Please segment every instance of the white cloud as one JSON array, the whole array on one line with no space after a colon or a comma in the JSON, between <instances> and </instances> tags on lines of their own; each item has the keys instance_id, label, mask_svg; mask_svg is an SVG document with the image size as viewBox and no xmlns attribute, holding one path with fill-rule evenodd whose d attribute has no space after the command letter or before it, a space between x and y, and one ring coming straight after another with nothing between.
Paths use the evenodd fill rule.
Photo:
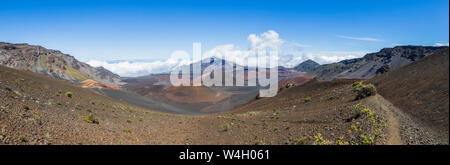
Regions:
<instances>
[{"instance_id":1,"label":"white cloud","mask_svg":"<svg viewBox=\"0 0 450 165\"><path fill-rule=\"evenodd\" d=\"M189 61L183 61L171 59L164 61L141 62L126 61L116 62L110 62L95 60L91 60L87 62L90 65L96 67L102 66L107 69L121 76L126 77L144 76L153 73L159 73L170 72L172 69L181 65L189 64Z\"/></svg>"},{"instance_id":2,"label":"white cloud","mask_svg":"<svg viewBox=\"0 0 450 165\"><path fill-rule=\"evenodd\" d=\"M349 39L353 40L368 41L382 41L384 40L374 38L366 37L354 37L348 36L338 35L339 38Z\"/></svg>"},{"instance_id":3,"label":"white cloud","mask_svg":"<svg viewBox=\"0 0 450 165\"><path fill-rule=\"evenodd\" d=\"M256 57L257 52L262 51L270 50L271 51L278 51L280 57L282 53L282 47L285 42L283 39L279 38L279 34L272 30L263 33L259 35L254 34L250 34L247 38L250 44L248 50L241 50L235 48L234 44L221 45L217 46L210 50L205 52L202 57L214 57L212 56L220 57L224 57L230 59L235 59L237 64L241 65L245 65L246 58ZM253 62L249 61L248 66L256 66L256 61Z\"/></svg>"},{"instance_id":4,"label":"white cloud","mask_svg":"<svg viewBox=\"0 0 450 165\"><path fill-rule=\"evenodd\" d=\"M307 59L310 59L315 61L321 64L325 64L330 63L342 61L342 60L356 58L361 57L368 53L369 52L363 51L319 51L315 52L309 52L304 55Z\"/></svg>"},{"instance_id":5,"label":"white cloud","mask_svg":"<svg viewBox=\"0 0 450 165\"><path fill-rule=\"evenodd\" d=\"M434 44L436 45L434 46L449 46L449 42L443 43L444 42L439 42Z\"/></svg>"},{"instance_id":6,"label":"white cloud","mask_svg":"<svg viewBox=\"0 0 450 165\"><path fill-rule=\"evenodd\" d=\"M257 50L264 49L268 48L276 50L279 50L284 42L283 40L279 38L279 34L276 32L272 30L268 30L270 31L265 32L259 36L255 34L250 34L248 38L248 39L250 42L250 50Z\"/></svg>"}]
</instances>

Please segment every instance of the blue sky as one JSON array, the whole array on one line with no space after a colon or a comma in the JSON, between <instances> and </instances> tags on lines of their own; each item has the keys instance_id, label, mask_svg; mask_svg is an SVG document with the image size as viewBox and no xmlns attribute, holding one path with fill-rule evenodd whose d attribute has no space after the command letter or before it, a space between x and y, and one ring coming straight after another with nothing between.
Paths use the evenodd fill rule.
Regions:
<instances>
[{"instance_id":1,"label":"blue sky","mask_svg":"<svg viewBox=\"0 0 450 165\"><path fill-rule=\"evenodd\" d=\"M141 59L166 60L174 50L183 50L192 51L192 42L201 42L204 50L210 50L219 45L232 44L239 49L248 49L249 42L247 39L250 34L261 34L270 30L277 32L280 38L287 42L302 45L302 52L370 52L377 51L382 48L408 44L423 45L449 44L449 0L394 0L310 1L235 1L231 0L223 1L117 1L112 0L78 1L0 1L0 41L41 45L48 48L57 49L74 56L82 61L97 60L122 60Z\"/></svg>"}]
</instances>

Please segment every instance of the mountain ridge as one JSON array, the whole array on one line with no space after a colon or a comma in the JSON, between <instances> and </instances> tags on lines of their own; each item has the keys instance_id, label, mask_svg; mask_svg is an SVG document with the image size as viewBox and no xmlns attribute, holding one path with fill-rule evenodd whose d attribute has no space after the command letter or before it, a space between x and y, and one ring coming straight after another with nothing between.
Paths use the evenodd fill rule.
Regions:
<instances>
[{"instance_id":1,"label":"mountain ridge","mask_svg":"<svg viewBox=\"0 0 450 165\"><path fill-rule=\"evenodd\" d=\"M41 74L78 83L88 79L92 79L109 85L118 85L122 84L120 76L102 67L93 67L88 64L79 61L73 56L63 53L59 50L47 49L41 46L25 44L26 43L15 44L3 42L0 42L0 65L22 70L29 70Z\"/></svg>"},{"instance_id":2,"label":"mountain ridge","mask_svg":"<svg viewBox=\"0 0 450 165\"><path fill-rule=\"evenodd\" d=\"M336 78L365 79L371 78L376 75L381 74L400 67L418 60L423 58L439 50L445 49L449 46L416 46L409 45L405 46L398 46L391 48L382 48L379 52L369 53L364 56L360 58L349 59L329 64L325 64L318 67L309 73L311 75L320 79L327 80L331 80Z\"/></svg>"}]
</instances>

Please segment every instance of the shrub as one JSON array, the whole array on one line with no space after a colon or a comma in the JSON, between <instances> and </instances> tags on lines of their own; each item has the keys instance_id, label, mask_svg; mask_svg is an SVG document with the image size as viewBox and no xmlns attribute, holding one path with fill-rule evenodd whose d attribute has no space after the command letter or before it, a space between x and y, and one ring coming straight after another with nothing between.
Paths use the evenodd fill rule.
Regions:
<instances>
[{"instance_id":1,"label":"shrub","mask_svg":"<svg viewBox=\"0 0 450 165\"><path fill-rule=\"evenodd\" d=\"M362 87L364 85L360 82L354 82L352 85L353 90L354 89Z\"/></svg>"},{"instance_id":2,"label":"shrub","mask_svg":"<svg viewBox=\"0 0 450 165\"><path fill-rule=\"evenodd\" d=\"M25 104L23 104L23 109L26 110L30 110L30 109L29 105Z\"/></svg>"},{"instance_id":3,"label":"shrub","mask_svg":"<svg viewBox=\"0 0 450 165\"><path fill-rule=\"evenodd\" d=\"M304 101L305 102L310 102L311 101L311 97L306 97Z\"/></svg>"},{"instance_id":4,"label":"shrub","mask_svg":"<svg viewBox=\"0 0 450 165\"><path fill-rule=\"evenodd\" d=\"M12 91L12 90L9 86L5 86L4 89L8 91Z\"/></svg>"},{"instance_id":5,"label":"shrub","mask_svg":"<svg viewBox=\"0 0 450 165\"><path fill-rule=\"evenodd\" d=\"M73 93L69 91L70 92L66 92L65 95L70 98L72 98L73 94Z\"/></svg>"},{"instance_id":6,"label":"shrub","mask_svg":"<svg viewBox=\"0 0 450 165\"><path fill-rule=\"evenodd\" d=\"M319 145L328 145L332 144L323 138L321 133L318 133L317 136L314 136L315 142L314 144Z\"/></svg>"},{"instance_id":7,"label":"shrub","mask_svg":"<svg viewBox=\"0 0 450 165\"><path fill-rule=\"evenodd\" d=\"M231 129L231 125L227 122L225 122L223 126L224 128L224 130L225 132Z\"/></svg>"},{"instance_id":8,"label":"shrub","mask_svg":"<svg viewBox=\"0 0 450 165\"><path fill-rule=\"evenodd\" d=\"M76 105L75 103L75 108L77 109L81 109L81 104L77 103Z\"/></svg>"},{"instance_id":9,"label":"shrub","mask_svg":"<svg viewBox=\"0 0 450 165\"><path fill-rule=\"evenodd\" d=\"M86 122L95 124L99 124L99 122L97 118L96 120L92 114L91 114L87 116L82 116L82 120Z\"/></svg>"},{"instance_id":10,"label":"shrub","mask_svg":"<svg viewBox=\"0 0 450 165\"><path fill-rule=\"evenodd\" d=\"M128 123L132 123L132 120L131 119L127 119L126 122Z\"/></svg>"},{"instance_id":11,"label":"shrub","mask_svg":"<svg viewBox=\"0 0 450 165\"><path fill-rule=\"evenodd\" d=\"M36 111L34 117L37 124L41 125L42 124L41 117Z\"/></svg>"},{"instance_id":12,"label":"shrub","mask_svg":"<svg viewBox=\"0 0 450 165\"><path fill-rule=\"evenodd\" d=\"M27 142L27 140L25 136L20 136L19 138L21 142Z\"/></svg>"},{"instance_id":13,"label":"shrub","mask_svg":"<svg viewBox=\"0 0 450 165\"><path fill-rule=\"evenodd\" d=\"M376 95L377 93L376 87L372 84L369 84L365 85L359 82L360 83L355 84L355 82L352 87L355 92L357 93L356 100L365 98L371 96Z\"/></svg>"}]
</instances>

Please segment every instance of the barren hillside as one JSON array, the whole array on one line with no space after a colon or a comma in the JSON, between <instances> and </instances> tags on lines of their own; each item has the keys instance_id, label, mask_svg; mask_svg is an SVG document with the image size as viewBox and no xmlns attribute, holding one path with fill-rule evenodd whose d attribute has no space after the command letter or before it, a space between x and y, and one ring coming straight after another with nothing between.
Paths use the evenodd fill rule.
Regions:
<instances>
[{"instance_id":1,"label":"barren hillside","mask_svg":"<svg viewBox=\"0 0 450 165\"><path fill-rule=\"evenodd\" d=\"M418 120L417 122L423 123L430 128L448 142L449 132L449 50L448 48L428 56L421 60L384 74L378 76L368 81L375 84L377 86L379 93L392 102L396 106L400 108L405 112Z\"/></svg>"}]
</instances>

